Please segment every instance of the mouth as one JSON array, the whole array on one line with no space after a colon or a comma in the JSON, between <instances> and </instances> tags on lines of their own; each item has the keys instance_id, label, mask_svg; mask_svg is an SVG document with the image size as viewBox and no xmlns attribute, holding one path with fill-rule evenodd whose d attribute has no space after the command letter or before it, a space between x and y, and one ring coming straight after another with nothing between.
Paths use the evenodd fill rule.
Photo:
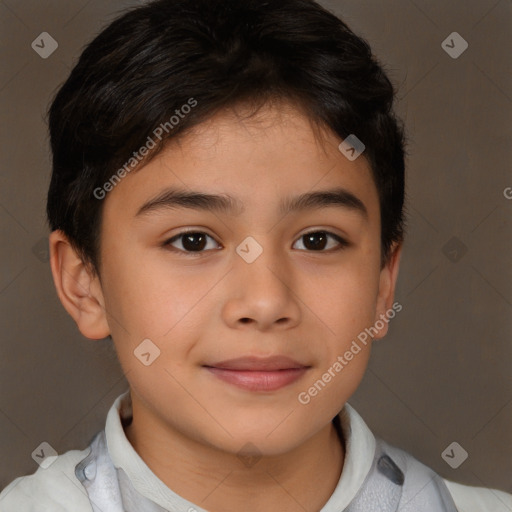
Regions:
<instances>
[{"instance_id":1,"label":"mouth","mask_svg":"<svg viewBox=\"0 0 512 512\"><path fill-rule=\"evenodd\" d=\"M269 358L245 357L223 361L203 366L213 375L223 381L243 389L251 391L275 391L293 383L302 377L310 367L285 356L274 356Z\"/></svg>"}]
</instances>

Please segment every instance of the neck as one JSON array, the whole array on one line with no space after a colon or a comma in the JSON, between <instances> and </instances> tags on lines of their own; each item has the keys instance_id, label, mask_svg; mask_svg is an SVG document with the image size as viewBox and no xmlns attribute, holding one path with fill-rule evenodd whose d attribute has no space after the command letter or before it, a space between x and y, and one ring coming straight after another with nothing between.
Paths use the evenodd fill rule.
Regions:
<instances>
[{"instance_id":1,"label":"neck","mask_svg":"<svg viewBox=\"0 0 512 512\"><path fill-rule=\"evenodd\" d=\"M344 459L344 446L333 423L327 425L313 436L290 452L276 456L263 456L255 462L250 460L244 465L237 454L228 453L196 441L145 414L138 415L139 403L133 402L133 422L125 428L127 438L142 459L155 475L178 495L211 512L260 512L271 510L279 510L283 512L318 511L324 506L336 488L342 471Z\"/></svg>"}]
</instances>

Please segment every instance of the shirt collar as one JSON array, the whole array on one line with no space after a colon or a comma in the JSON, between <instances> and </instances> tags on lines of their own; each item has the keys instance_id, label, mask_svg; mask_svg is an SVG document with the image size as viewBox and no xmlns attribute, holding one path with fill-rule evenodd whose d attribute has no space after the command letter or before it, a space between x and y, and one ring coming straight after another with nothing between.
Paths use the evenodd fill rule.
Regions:
<instances>
[{"instance_id":1,"label":"shirt collar","mask_svg":"<svg viewBox=\"0 0 512 512\"><path fill-rule=\"evenodd\" d=\"M155 475L138 454L128 440L123 429L123 423L129 422L132 416L131 392L127 390L116 398L108 413L105 428L105 432L108 450L115 467L123 469L130 479L135 489L144 496L167 509L173 508L186 510L190 507L194 507L198 512L206 512L205 510L179 496L168 487ZM374 456L376 444L375 438L372 433L358 413L347 402L339 414L340 421L345 443L345 457L342 474L333 493L320 512L338 512L348 506L362 486L371 468Z\"/></svg>"}]
</instances>

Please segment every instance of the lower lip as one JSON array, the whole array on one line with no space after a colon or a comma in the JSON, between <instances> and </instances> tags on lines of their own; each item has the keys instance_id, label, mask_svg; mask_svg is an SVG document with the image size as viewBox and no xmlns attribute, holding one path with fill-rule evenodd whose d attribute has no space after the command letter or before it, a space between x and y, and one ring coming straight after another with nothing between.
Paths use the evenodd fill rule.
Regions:
<instances>
[{"instance_id":1,"label":"lower lip","mask_svg":"<svg viewBox=\"0 0 512 512\"><path fill-rule=\"evenodd\" d=\"M232 370L210 367L206 368L217 377L224 381L250 391L274 391L291 384L301 378L306 372L308 368L305 367L301 368L285 369L276 371L258 371Z\"/></svg>"}]
</instances>

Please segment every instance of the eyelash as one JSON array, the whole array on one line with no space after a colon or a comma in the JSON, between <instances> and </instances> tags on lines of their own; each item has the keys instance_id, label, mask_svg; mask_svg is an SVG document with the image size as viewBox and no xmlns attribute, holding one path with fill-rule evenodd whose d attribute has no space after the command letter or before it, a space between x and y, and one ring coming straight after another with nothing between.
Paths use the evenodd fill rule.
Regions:
<instances>
[{"instance_id":1,"label":"eyelash","mask_svg":"<svg viewBox=\"0 0 512 512\"><path fill-rule=\"evenodd\" d=\"M171 244L175 241L187 235L194 234L198 234L205 235L213 240L215 239L210 235L204 232L195 230L181 232L162 243L162 247L172 251L195 257L203 255L206 251L207 252L212 250L190 251L175 248ZM338 242L339 246L338 248L323 250L305 250L306 252L315 253L328 253L340 251L350 246L351 244L340 236L325 230L315 230L303 234L296 240L299 240L309 235L322 233L334 239Z\"/></svg>"}]
</instances>

